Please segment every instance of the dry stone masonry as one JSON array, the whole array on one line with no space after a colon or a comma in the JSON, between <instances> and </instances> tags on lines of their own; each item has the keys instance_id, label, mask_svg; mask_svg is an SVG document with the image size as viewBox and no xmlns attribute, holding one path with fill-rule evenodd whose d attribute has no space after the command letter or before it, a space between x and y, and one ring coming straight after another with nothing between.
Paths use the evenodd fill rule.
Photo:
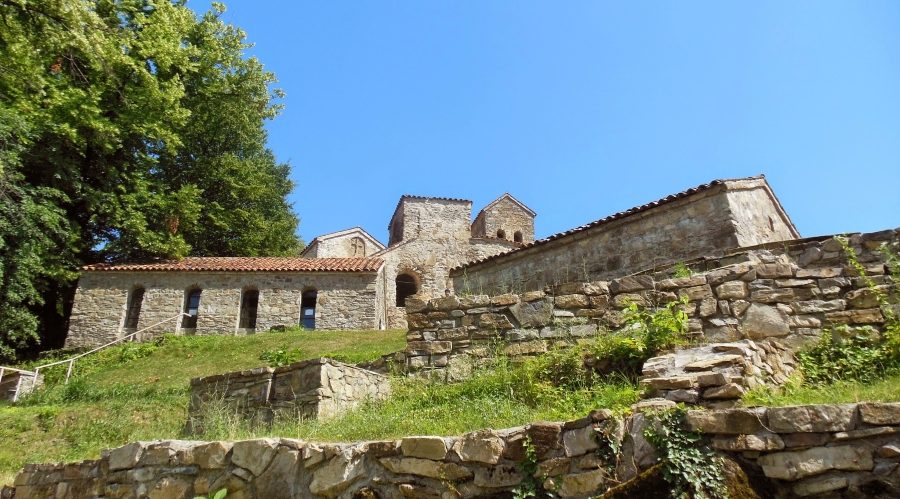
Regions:
<instances>
[{"instance_id":1,"label":"dry stone masonry","mask_svg":"<svg viewBox=\"0 0 900 499\"><path fill-rule=\"evenodd\" d=\"M191 383L191 399L189 414L192 424L202 424L204 410L211 404L222 404L229 409L239 411L247 417L270 421L275 411L288 411L300 417L313 418L331 417L356 406L366 400L382 400L390 394L389 379L383 375L326 358L316 358L272 369L265 367L193 379Z\"/></svg>"},{"instance_id":2,"label":"dry stone masonry","mask_svg":"<svg viewBox=\"0 0 900 499\"><path fill-rule=\"evenodd\" d=\"M57 497L138 497L180 499L227 489L231 498L461 498L490 497L517 489L526 480L535 481L564 498L590 498L620 483L628 481L658 462L657 452L645 437L644 430L654 425L653 406L647 406L626 417L617 419L608 411L595 411L586 417L565 423L543 422L502 430L483 430L456 437L413 436L395 440L340 444L322 444L290 439L271 438L233 442L162 441L132 443L103 453L100 459L71 464L29 465L15 478L14 489L5 489L3 497L22 499ZM842 492L851 497L888 498L900 489L900 403L862 403L858 404L688 411L687 420L690 427L704 435L711 448L739 465L774 497L833 497ZM536 470L531 478L523 475L527 441L534 448Z\"/></svg>"},{"instance_id":3,"label":"dry stone masonry","mask_svg":"<svg viewBox=\"0 0 900 499\"><path fill-rule=\"evenodd\" d=\"M716 408L732 407L738 405L746 391L763 385L782 386L796 367L796 361L793 354L786 346L775 340L765 340L758 342L744 340L736 342L715 344L680 350L650 359L643 365L641 385L647 388L647 395L660 397L671 401Z\"/></svg>"},{"instance_id":4,"label":"dry stone masonry","mask_svg":"<svg viewBox=\"0 0 900 499\"><path fill-rule=\"evenodd\" d=\"M397 357L410 371L445 369L456 361L487 356L498 349L509 355L534 355L621 327L624 311L630 303L653 307L684 297L688 302L686 310L690 318L690 335L700 343L775 339L792 349L817 341L824 328L841 325L881 327L884 319L874 294L848 263L838 241L830 237L798 241L789 246L752 248L714 260L698 262L708 269L688 277L670 278L666 272L633 275L607 281L565 283L516 294L451 296L429 300L410 300L407 304L409 327L407 350ZM881 243L899 244L900 230L851 235L850 240L871 279L879 286L893 286L882 254L876 250Z\"/></svg>"}]
</instances>

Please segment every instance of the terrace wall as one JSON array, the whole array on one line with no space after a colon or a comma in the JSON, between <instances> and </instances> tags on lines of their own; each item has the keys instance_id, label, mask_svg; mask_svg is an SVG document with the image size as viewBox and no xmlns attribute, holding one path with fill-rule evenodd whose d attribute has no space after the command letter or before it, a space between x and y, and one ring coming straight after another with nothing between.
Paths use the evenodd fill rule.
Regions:
<instances>
[{"instance_id":1,"label":"terrace wall","mask_svg":"<svg viewBox=\"0 0 900 499\"><path fill-rule=\"evenodd\" d=\"M646 306L657 306L686 296L690 334L700 342L721 342L775 338L793 348L816 341L824 328L843 324L881 326L884 319L875 295L849 264L837 240L833 238L819 238L812 240L794 241L778 248L745 250L716 260L700 262L716 268L680 278L665 278L666 272L628 276L613 280L563 284L515 294L450 296L426 301L410 300L407 304L409 330L404 362L409 370L446 369L453 359L486 357L499 345L505 353L512 355L539 354L558 345L570 345L580 339L602 334L623 324L624 311L630 303ZM850 240L871 279L884 290L893 285L887 272L884 256L876 249L884 242L897 248L900 243L900 229L875 233L851 235Z\"/></svg>"},{"instance_id":2,"label":"terrace wall","mask_svg":"<svg viewBox=\"0 0 900 499\"><path fill-rule=\"evenodd\" d=\"M390 498L491 497L510 492L523 484L527 441L531 444L536 466L531 479L565 498L591 498L618 484L629 481L658 462L657 450L646 440L645 429L655 427L654 405L637 406L631 415L617 419L607 410L594 411L587 417L562 423L543 422L502 430L483 430L456 437L413 436L400 439L349 444L318 444L298 440L274 438L230 442L167 441L137 442L103 452L100 459L68 464L27 465L0 497L22 499L54 497L139 497L180 499L227 489L230 497L261 498L303 497L324 498ZM729 459L730 469L741 468L765 497L895 497L900 488L900 403L862 403L858 404L688 411L687 426L701 433L716 452Z\"/></svg>"},{"instance_id":3,"label":"terrace wall","mask_svg":"<svg viewBox=\"0 0 900 499\"><path fill-rule=\"evenodd\" d=\"M212 403L222 403L230 408L239 410L246 416L270 420L275 411L288 410L300 417L315 418L329 417L351 408L368 399L379 400L387 397L390 391L388 378L380 374L325 358L306 360L278 368L262 368L191 379L191 398L189 413L192 423L202 424L204 405Z\"/></svg>"}]
</instances>

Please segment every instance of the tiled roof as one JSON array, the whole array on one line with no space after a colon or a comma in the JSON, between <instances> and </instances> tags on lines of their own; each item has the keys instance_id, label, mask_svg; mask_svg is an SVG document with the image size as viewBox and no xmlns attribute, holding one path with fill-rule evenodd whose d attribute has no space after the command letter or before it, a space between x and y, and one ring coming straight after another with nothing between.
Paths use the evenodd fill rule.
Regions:
<instances>
[{"instance_id":1,"label":"tiled roof","mask_svg":"<svg viewBox=\"0 0 900 499\"><path fill-rule=\"evenodd\" d=\"M432 200L439 200L457 202L461 202L472 203L472 201L467 199L446 197L433 196L429 196L411 195L406 194L401 196L400 200L407 199Z\"/></svg>"},{"instance_id":2,"label":"tiled roof","mask_svg":"<svg viewBox=\"0 0 900 499\"><path fill-rule=\"evenodd\" d=\"M87 271L184 271L277 272L375 272L382 266L383 260L376 258L311 258L289 257L188 257L183 259L140 263L100 263L81 267Z\"/></svg>"},{"instance_id":3,"label":"tiled roof","mask_svg":"<svg viewBox=\"0 0 900 499\"><path fill-rule=\"evenodd\" d=\"M555 240L634 215L641 212L702 192L730 181L741 181L765 179L764 175L734 179L718 179L665 197L652 202L631 208L625 211L615 213L606 217L575 228L552 235L523 245L522 247L480 259L472 261L460 266L452 268L450 272L500 258L537 246L549 243Z\"/></svg>"},{"instance_id":4,"label":"tiled roof","mask_svg":"<svg viewBox=\"0 0 900 499\"><path fill-rule=\"evenodd\" d=\"M323 240L356 232L360 233L376 245L379 251L385 248L384 244L379 241L361 227L357 226L352 228L316 236L313 240L309 242L301 253L301 257L306 254L307 250L313 247L313 245Z\"/></svg>"}]
</instances>

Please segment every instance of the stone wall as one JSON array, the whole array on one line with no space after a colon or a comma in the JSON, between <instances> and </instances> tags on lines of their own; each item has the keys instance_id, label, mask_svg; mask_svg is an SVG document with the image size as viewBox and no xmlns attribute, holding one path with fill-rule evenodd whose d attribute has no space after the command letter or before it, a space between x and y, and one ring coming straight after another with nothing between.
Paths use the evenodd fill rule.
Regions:
<instances>
[{"instance_id":1,"label":"stone wall","mask_svg":"<svg viewBox=\"0 0 900 499\"><path fill-rule=\"evenodd\" d=\"M270 421L274 411L287 410L295 412L299 417L316 418L330 417L351 408L368 399L379 400L386 398L391 390L388 378L380 374L325 358L317 358L303 361L273 369L265 367L192 379L189 414L193 422L201 424L204 406L211 403L221 403L242 413L246 416Z\"/></svg>"},{"instance_id":2,"label":"stone wall","mask_svg":"<svg viewBox=\"0 0 900 499\"><path fill-rule=\"evenodd\" d=\"M5 488L2 497L21 499L52 497L139 497L180 499L227 489L230 497L261 498L313 497L342 498L390 498L493 497L517 489L525 479L526 441L530 442L537 463L531 479L565 498L589 498L632 479L659 462L655 449L646 439L644 429L657 425L652 412L660 406L637 404L632 415L617 419L607 410L594 411L587 417L563 423L543 422L498 431L482 430L455 437L413 436L395 440L340 444L322 444L276 438L229 442L161 441L132 443L103 453L100 459L70 464L27 465L14 481L14 488ZM900 404L864 403L859 404L688 411L687 424L703 435L710 446L751 477L762 497L833 497L842 492L849 497L895 497L900 489Z\"/></svg>"},{"instance_id":3,"label":"stone wall","mask_svg":"<svg viewBox=\"0 0 900 499\"><path fill-rule=\"evenodd\" d=\"M14 402L43 385L43 375L30 372L24 372L16 370L5 369L0 365L0 401L7 401Z\"/></svg>"},{"instance_id":4,"label":"stone wall","mask_svg":"<svg viewBox=\"0 0 900 499\"><path fill-rule=\"evenodd\" d=\"M656 306L684 296L689 300L690 334L703 343L776 338L793 348L817 340L824 327L843 324L880 326L884 319L873 294L848 264L839 244L832 238L800 241L777 250L763 249L746 250L716 261L717 268L681 278L666 278L665 274L629 276L613 280L563 284L517 294L452 296L425 301L413 300L407 303L409 327L406 363L410 370L446 367L452 357L485 355L497 344L505 345L505 352L513 355L542 353L555 345L568 345L580 338L593 336L622 325L623 311L631 302L646 306ZM876 249L883 241L898 245L900 230L855 235L849 238L872 279L880 286L890 285L882 255Z\"/></svg>"},{"instance_id":5,"label":"stone wall","mask_svg":"<svg viewBox=\"0 0 900 499\"><path fill-rule=\"evenodd\" d=\"M351 229L340 232L317 237L302 251L301 256L311 258L344 258L367 257L385 248L382 244L360 229Z\"/></svg>"},{"instance_id":6,"label":"stone wall","mask_svg":"<svg viewBox=\"0 0 900 499\"><path fill-rule=\"evenodd\" d=\"M728 408L738 406L741 398L748 390L761 386L780 386L785 384L796 367L796 360L793 354L786 346L775 340L765 340L757 342L750 340L742 340L737 342L721 343L682 349L647 360L643 366L641 384L645 389L644 397L657 397L676 402L712 408Z\"/></svg>"},{"instance_id":7,"label":"stone wall","mask_svg":"<svg viewBox=\"0 0 900 499\"><path fill-rule=\"evenodd\" d=\"M658 201L537 242L522 249L455 268L451 273L454 291L459 294L491 294L539 290L549 285L571 282L611 279L658 266L710 255L720 255L729 249L749 244L793 239L799 237L763 178L753 178L734 181L724 181Z\"/></svg>"},{"instance_id":8,"label":"stone wall","mask_svg":"<svg viewBox=\"0 0 900 499\"><path fill-rule=\"evenodd\" d=\"M498 231L503 231L505 240L514 241L515 232L521 232L522 238L517 242L529 243L534 241L534 213L527 210L505 195L483 209L478 215L472 225L472 237L492 237L499 238Z\"/></svg>"},{"instance_id":9,"label":"stone wall","mask_svg":"<svg viewBox=\"0 0 900 499\"><path fill-rule=\"evenodd\" d=\"M196 334L238 333L241 294L246 288L259 290L256 331L266 331L275 326L294 326L299 324L301 296L304 290L316 289L318 293L316 308L316 329L377 329L383 326L383 310L379 305L379 273L224 272L155 272L85 271L80 277L72 311L66 347L96 346L122 337L129 293L139 285L145 289L138 330L183 312L187 290L196 287L202 289ZM181 321L169 321L154 332L170 331L181 332Z\"/></svg>"}]
</instances>

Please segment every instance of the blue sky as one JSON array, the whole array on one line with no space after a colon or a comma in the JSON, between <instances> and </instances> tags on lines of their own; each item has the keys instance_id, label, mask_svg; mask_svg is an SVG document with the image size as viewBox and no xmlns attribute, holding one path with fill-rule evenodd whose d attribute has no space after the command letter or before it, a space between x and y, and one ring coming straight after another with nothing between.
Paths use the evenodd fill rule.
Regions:
<instances>
[{"instance_id":1,"label":"blue sky","mask_svg":"<svg viewBox=\"0 0 900 499\"><path fill-rule=\"evenodd\" d=\"M900 227L900 2L763 1L739 2L364 1L231 0L224 19L243 28L256 46L249 51L280 79L278 86L286 92L284 113L269 125L270 145L280 160L290 162L297 187L291 199L301 219L300 233L307 242L317 235L359 225L386 242L386 225L399 197L403 193L473 199L475 212L506 190L537 211L536 235L549 235L717 178L731 178L764 173L803 236ZM209 2L191 0L191 7L205 11Z\"/></svg>"}]
</instances>

